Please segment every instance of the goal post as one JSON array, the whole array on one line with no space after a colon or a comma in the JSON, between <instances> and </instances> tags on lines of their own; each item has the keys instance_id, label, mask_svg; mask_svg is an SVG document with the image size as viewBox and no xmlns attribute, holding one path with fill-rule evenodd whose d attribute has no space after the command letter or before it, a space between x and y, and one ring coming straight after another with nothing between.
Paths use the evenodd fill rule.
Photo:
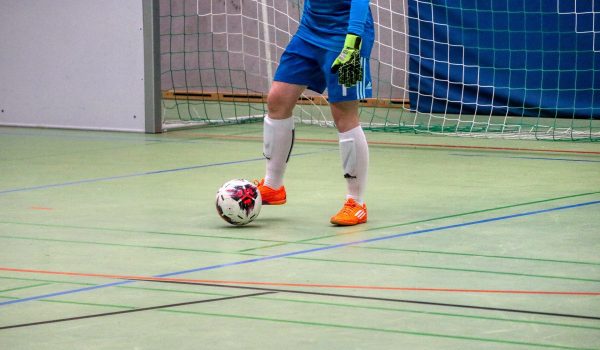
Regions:
<instances>
[{"instance_id":1,"label":"goal post","mask_svg":"<svg viewBox=\"0 0 600 350\"><path fill-rule=\"evenodd\" d=\"M160 48L160 28L159 5L159 0L142 0L143 21L144 35L144 79L145 115L144 131L147 133L160 133L163 128L163 122L161 113L162 99L160 75L161 75L161 68L160 61L161 57Z\"/></svg>"},{"instance_id":2,"label":"goal post","mask_svg":"<svg viewBox=\"0 0 600 350\"><path fill-rule=\"evenodd\" d=\"M372 131L423 133L463 136L600 141L600 9L593 0L387 0L371 0L371 8L376 26L376 39L371 58L371 72L373 80L373 98L360 101L362 127ZM167 129L187 125L207 125L260 121L266 112L266 96L280 56L298 27L304 4L304 0L256 0L234 1L210 0L160 0L160 49L163 128ZM327 105L327 97L307 91L300 99L294 115L300 123L333 126Z\"/></svg>"}]
</instances>

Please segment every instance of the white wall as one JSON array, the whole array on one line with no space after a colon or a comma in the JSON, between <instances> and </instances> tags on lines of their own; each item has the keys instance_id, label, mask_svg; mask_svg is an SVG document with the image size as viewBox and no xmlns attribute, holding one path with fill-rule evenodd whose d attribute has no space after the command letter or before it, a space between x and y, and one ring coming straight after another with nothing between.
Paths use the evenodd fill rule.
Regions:
<instances>
[{"instance_id":1,"label":"white wall","mask_svg":"<svg viewBox=\"0 0 600 350\"><path fill-rule=\"evenodd\" d=\"M142 0L0 0L0 125L33 126L105 130L144 131L144 46Z\"/></svg>"}]
</instances>

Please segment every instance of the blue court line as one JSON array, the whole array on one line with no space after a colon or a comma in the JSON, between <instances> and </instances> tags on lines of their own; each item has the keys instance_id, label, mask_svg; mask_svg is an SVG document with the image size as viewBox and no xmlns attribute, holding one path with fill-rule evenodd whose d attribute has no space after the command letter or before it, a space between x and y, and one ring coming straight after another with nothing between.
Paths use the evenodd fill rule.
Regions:
<instances>
[{"instance_id":1,"label":"blue court line","mask_svg":"<svg viewBox=\"0 0 600 350\"><path fill-rule=\"evenodd\" d=\"M569 209L578 208L593 205L600 204L600 200L545 209L532 211L516 214L495 217L456 224L395 234L350 242L301 250L257 258L249 259L227 263L207 266L152 276L157 278L181 275L197 272L218 269L228 267L268 261L283 258L306 254L316 252L375 242L416 235L458 228L523 217ZM123 285L138 282L134 280L128 280L116 282L46 294L19 299L0 302L0 306L20 303L59 296L88 291L114 286Z\"/></svg>"},{"instance_id":2,"label":"blue court line","mask_svg":"<svg viewBox=\"0 0 600 350\"><path fill-rule=\"evenodd\" d=\"M53 188L70 186L74 185L99 182L123 179L143 176L160 174L183 171L199 169L203 168L220 166L238 164L259 161L265 161L264 157L255 158L233 161L207 164L169 169L150 171L115 176L87 179L61 183L19 188L4 190L0 191L0 195L18 192L25 192ZM322 151L316 151L295 154L291 157L295 157L326 152L331 150L320 150Z\"/></svg>"},{"instance_id":3,"label":"blue court line","mask_svg":"<svg viewBox=\"0 0 600 350\"><path fill-rule=\"evenodd\" d=\"M502 158L517 159L534 160L557 161L577 162L600 163L600 160L573 159L571 158L552 158L544 157L522 156L508 156L490 155L468 154L451 153L450 155L456 156L467 157L485 157Z\"/></svg>"}]
</instances>

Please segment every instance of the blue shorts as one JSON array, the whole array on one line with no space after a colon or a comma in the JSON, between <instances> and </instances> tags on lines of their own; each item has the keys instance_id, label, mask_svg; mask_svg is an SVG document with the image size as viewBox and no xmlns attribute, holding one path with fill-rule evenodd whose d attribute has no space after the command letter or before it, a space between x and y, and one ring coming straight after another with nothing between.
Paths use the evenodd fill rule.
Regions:
<instances>
[{"instance_id":1,"label":"blue shorts","mask_svg":"<svg viewBox=\"0 0 600 350\"><path fill-rule=\"evenodd\" d=\"M372 97L372 86L369 59L372 45L363 45L361 52L361 57L363 68L363 80L359 82L354 87L348 87L338 84L338 78L337 74L331 72L331 66L339 54L339 52L330 51L312 44L296 36L294 36L286 48L285 52L282 55L274 79L276 81L299 85L303 85L316 92L323 93L327 87L329 102L333 103L337 102L359 100Z\"/></svg>"}]
</instances>

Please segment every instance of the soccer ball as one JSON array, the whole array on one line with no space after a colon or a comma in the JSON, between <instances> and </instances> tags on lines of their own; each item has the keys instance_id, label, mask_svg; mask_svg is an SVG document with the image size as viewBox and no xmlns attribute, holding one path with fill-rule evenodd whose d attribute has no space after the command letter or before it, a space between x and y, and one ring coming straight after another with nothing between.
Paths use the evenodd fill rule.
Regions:
<instances>
[{"instance_id":1,"label":"soccer ball","mask_svg":"<svg viewBox=\"0 0 600 350\"><path fill-rule=\"evenodd\" d=\"M249 223L257 217L262 207L262 201L260 193L257 187L252 183L243 179L235 179L227 182L217 191L216 200L216 208L219 216L229 223L235 225L244 225Z\"/></svg>"}]
</instances>

